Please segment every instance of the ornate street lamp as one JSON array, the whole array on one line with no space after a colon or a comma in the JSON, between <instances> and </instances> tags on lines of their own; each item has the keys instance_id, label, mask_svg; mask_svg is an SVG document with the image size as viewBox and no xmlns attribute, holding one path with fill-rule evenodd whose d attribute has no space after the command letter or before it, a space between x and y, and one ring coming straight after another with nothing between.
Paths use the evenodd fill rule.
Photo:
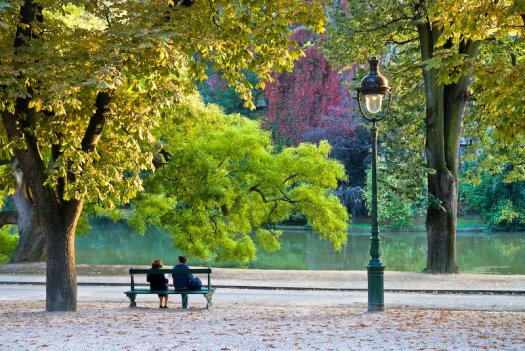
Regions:
<instances>
[{"instance_id":1,"label":"ornate street lamp","mask_svg":"<svg viewBox=\"0 0 525 351\"><path fill-rule=\"evenodd\" d=\"M377 184L377 142L378 130L376 123L384 119L388 111L391 100L391 89L388 85L387 79L378 72L378 61L374 56L369 59L370 71L361 81L361 87L357 89L357 99L360 113L364 119L372 123L371 130L372 152L372 197L371 212L372 218L370 254L371 258L367 264L368 284L368 312L384 311L384 266L381 260L380 241L378 225ZM364 113L361 103L361 96L365 101L366 109L368 113ZM383 98L388 98L382 110Z\"/></svg>"}]
</instances>

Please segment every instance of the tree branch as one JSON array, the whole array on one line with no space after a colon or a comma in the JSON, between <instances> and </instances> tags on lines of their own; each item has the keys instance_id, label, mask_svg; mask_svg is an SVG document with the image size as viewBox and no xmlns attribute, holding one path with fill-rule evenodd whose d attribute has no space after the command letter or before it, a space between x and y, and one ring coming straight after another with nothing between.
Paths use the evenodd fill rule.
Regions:
<instances>
[{"instance_id":1,"label":"tree branch","mask_svg":"<svg viewBox=\"0 0 525 351\"><path fill-rule=\"evenodd\" d=\"M0 212L0 228L4 226L4 225L8 225L10 224L14 225L18 224L18 213L15 211L2 211L4 212Z\"/></svg>"},{"instance_id":2,"label":"tree branch","mask_svg":"<svg viewBox=\"0 0 525 351\"><path fill-rule=\"evenodd\" d=\"M13 160L14 159L0 159L0 166L10 164Z\"/></svg>"},{"instance_id":3,"label":"tree branch","mask_svg":"<svg viewBox=\"0 0 525 351\"><path fill-rule=\"evenodd\" d=\"M264 203L268 203L268 201L265 196L265 195L258 187L258 185L254 185L248 190L251 192L253 191L258 193L261 197Z\"/></svg>"},{"instance_id":4,"label":"tree branch","mask_svg":"<svg viewBox=\"0 0 525 351\"><path fill-rule=\"evenodd\" d=\"M20 21L17 27L14 44L15 49L25 45L26 41L30 40L36 33L33 32L33 28L32 24L33 24L36 18L39 22L43 22L42 8L41 6L37 6L33 0L26 0L20 9Z\"/></svg>"},{"instance_id":5,"label":"tree branch","mask_svg":"<svg viewBox=\"0 0 525 351\"><path fill-rule=\"evenodd\" d=\"M84 136L81 143L82 151L83 151L89 154L93 152L101 136L106 119L109 113L109 104L111 100L111 92L98 92L96 100L96 111L90 119L89 123Z\"/></svg>"},{"instance_id":6,"label":"tree branch","mask_svg":"<svg viewBox=\"0 0 525 351\"><path fill-rule=\"evenodd\" d=\"M294 173L296 174L292 174L282 182L283 185L290 180L298 176L298 174Z\"/></svg>"},{"instance_id":7,"label":"tree branch","mask_svg":"<svg viewBox=\"0 0 525 351\"><path fill-rule=\"evenodd\" d=\"M279 204L280 203L276 202L275 203L272 209L268 214L267 219L268 222L272 222L271 217L271 216L275 211L277 208Z\"/></svg>"},{"instance_id":8,"label":"tree branch","mask_svg":"<svg viewBox=\"0 0 525 351\"><path fill-rule=\"evenodd\" d=\"M402 41L398 41L392 38L386 40L385 44L391 44L404 45L413 42L417 41L419 39L416 37Z\"/></svg>"},{"instance_id":9,"label":"tree branch","mask_svg":"<svg viewBox=\"0 0 525 351\"><path fill-rule=\"evenodd\" d=\"M290 203L294 205L298 202L291 199L281 190L280 189L280 193L284 196L283 197L272 199L267 199L264 193L258 187L258 185L253 185L249 190L250 192L253 191L258 193L261 197L264 203L268 203L272 202L277 203L281 201Z\"/></svg>"},{"instance_id":10,"label":"tree branch","mask_svg":"<svg viewBox=\"0 0 525 351\"><path fill-rule=\"evenodd\" d=\"M404 16L404 17L397 18L390 21L381 25L376 27L363 30L358 30L355 32L360 33L368 33L387 28L388 27L393 24L403 21L409 20L413 20L413 18L408 16Z\"/></svg>"}]
</instances>

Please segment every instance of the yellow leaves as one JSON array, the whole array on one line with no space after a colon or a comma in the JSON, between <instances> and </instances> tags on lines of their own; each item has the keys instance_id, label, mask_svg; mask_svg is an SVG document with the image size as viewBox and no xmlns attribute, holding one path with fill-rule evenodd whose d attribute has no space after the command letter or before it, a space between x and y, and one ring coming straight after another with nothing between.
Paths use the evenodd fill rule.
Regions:
<instances>
[{"instance_id":1,"label":"yellow leaves","mask_svg":"<svg viewBox=\"0 0 525 351\"><path fill-rule=\"evenodd\" d=\"M260 80L255 86L255 89L259 89L264 90L266 87L266 85L264 81Z\"/></svg>"},{"instance_id":2,"label":"yellow leaves","mask_svg":"<svg viewBox=\"0 0 525 351\"><path fill-rule=\"evenodd\" d=\"M165 43L165 45L159 48L159 60L161 61L165 61L170 59L170 56L168 50Z\"/></svg>"},{"instance_id":3,"label":"yellow leaves","mask_svg":"<svg viewBox=\"0 0 525 351\"><path fill-rule=\"evenodd\" d=\"M29 131L36 137L44 155L49 157L52 144L60 147L60 157L50 160L46 185L53 187L64 181L64 198L101 201L104 205L115 206L127 201L141 189L140 171L151 167L152 156L148 151L156 141L152 131L160 120L161 109L194 88L194 79L205 79L205 68L208 62L214 62L245 100L248 107L255 108L250 95L252 86L246 76L246 69L268 78L271 71L291 68L293 60L301 55L299 48L288 39L290 26L299 21L321 33L324 26L320 4L316 3L305 5L301 0L264 2L250 1L239 4L225 1L197 4L187 11L180 9L171 12L172 20L166 21L165 10L159 11L159 3L167 7L167 1L130 1L84 2L85 6L46 1L44 21L33 26L43 29L41 40L31 40L21 49L12 49L12 38L2 32L2 71L1 82L8 81L10 95L1 102L3 108L15 114L16 99L21 96L31 97L29 106L35 113L35 128ZM175 152L193 147L191 155L200 156L200 160L182 159L202 166L198 181L208 181L210 197L201 202L195 201L195 207L209 205L218 196L224 200L219 206L226 205L238 219L232 228L223 223L217 226L245 235L231 249L251 259L253 246L246 233L254 222L259 225L269 206L250 213L248 204L236 199L242 188L257 178L272 183L268 175L276 168L266 167L268 174L256 173L262 170L268 160L275 160L267 132L258 131L256 123L225 116L213 108L207 110L187 113L200 121L201 125L186 123L182 117L180 125L164 125L159 134L165 134ZM111 91L112 95L102 135L95 151L88 154L82 151L82 138L88 123L97 107L97 93ZM220 168L211 156L226 151L227 142L223 148L207 139L210 135L224 138L227 134L240 150L227 150L231 155L221 155L225 161ZM2 139L2 154L25 147L22 140L4 144ZM0 27L16 28L18 16L1 16ZM207 208L208 212L193 214L189 220L195 228L203 229L193 221L207 217L215 208ZM251 174L235 179L233 165L242 170L251 166ZM182 137L186 144L173 142L173 135ZM288 207L284 205L275 213L284 216ZM264 89L265 83L261 81L256 88ZM31 96L25 90L33 87ZM207 253L205 246L198 249ZM254 216L253 223L246 218ZM213 116L202 117L205 112ZM224 131L231 127L230 134ZM308 182L320 181L316 178Z\"/></svg>"},{"instance_id":4,"label":"yellow leaves","mask_svg":"<svg viewBox=\"0 0 525 351\"><path fill-rule=\"evenodd\" d=\"M512 201L510 199L506 199L506 200L502 208L500 217L498 218L498 222L503 221L513 222L512 221L513 219L522 218L522 220L525 220L525 216L521 213L516 211L514 208Z\"/></svg>"},{"instance_id":5,"label":"yellow leaves","mask_svg":"<svg viewBox=\"0 0 525 351\"><path fill-rule=\"evenodd\" d=\"M497 38L504 36L509 35L509 31L513 31L516 25L520 25L521 21L520 15L521 13L515 10L512 5L515 2L511 0L491 1L453 0L443 0L445 1L434 2L429 8L429 12L430 23L439 23L442 31L442 36L436 44L437 47L442 45L451 38L456 42L462 39L478 40L485 39L493 36Z\"/></svg>"},{"instance_id":6,"label":"yellow leaves","mask_svg":"<svg viewBox=\"0 0 525 351\"><path fill-rule=\"evenodd\" d=\"M325 33L326 29L325 31L324 22L322 18L317 24L315 27L315 32L320 34Z\"/></svg>"},{"instance_id":7,"label":"yellow leaves","mask_svg":"<svg viewBox=\"0 0 525 351\"><path fill-rule=\"evenodd\" d=\"M29 102L28 106L30 109L34 109L37 112L41 111L42 107L42 101L39 99L33 99Z\"/></svg>"}]
</instances>

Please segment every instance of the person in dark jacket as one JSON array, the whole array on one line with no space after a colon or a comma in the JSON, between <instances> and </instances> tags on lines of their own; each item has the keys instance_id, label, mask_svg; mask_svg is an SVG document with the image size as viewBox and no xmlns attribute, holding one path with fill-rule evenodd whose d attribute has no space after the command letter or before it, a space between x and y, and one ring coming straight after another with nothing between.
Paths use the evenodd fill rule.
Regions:
<instances>
[{"instance_id":1,"label":"person in dark jacket","mask_svg":"<svg viewBox=\"0 0 525 351\"><path fill-rule=\"evenodd\" d=\"M189 290L189 281L193 279L191 272L187 274L173 274L173 282L175 290ZM190 269L186 264L187 260L185 256L179 256L179 260L178 264L173 267L173 269ZM185 310L189 308L188 298L188 294L181 294L182 302L182 306Z\"/></svg>"},{"instance_id":2,"label":"person in dark jacket","mask_svg":"<svg viewBox=\"0 0 525 351\"><path fill-rule=\"evenodd\" d=\"M147 280L150 284L150 290L168 290L168 280L163 273L159 273L161 274L155 273L147 273ZM159 308L167 308L168 294L158 294L159 300ZM151 266L152 269L159 269L163 267L162 261L160 259L156 259Z\"/></svg>"}]
</instances>

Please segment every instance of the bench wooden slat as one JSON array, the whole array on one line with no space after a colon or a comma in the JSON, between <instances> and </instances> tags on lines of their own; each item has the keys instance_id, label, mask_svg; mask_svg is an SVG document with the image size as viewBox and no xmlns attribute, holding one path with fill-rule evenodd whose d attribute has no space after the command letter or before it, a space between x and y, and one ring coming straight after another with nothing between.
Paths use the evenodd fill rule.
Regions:
<instances>
[{"instance_id":1,"label":"bench wooden slat","mask_svg":"<svg viewBox=\"0 0 525 351\"><path fill-rule=\"evenodd\" d=\"M184 274L192 273L200 274L208 274L212 273L212 272L211 268L203 268L181 269L142 269L130 268L129 270L129 274L143 274L154 273L161 274L159 273L166 274Z\"/></svg>"}]
</instances>

